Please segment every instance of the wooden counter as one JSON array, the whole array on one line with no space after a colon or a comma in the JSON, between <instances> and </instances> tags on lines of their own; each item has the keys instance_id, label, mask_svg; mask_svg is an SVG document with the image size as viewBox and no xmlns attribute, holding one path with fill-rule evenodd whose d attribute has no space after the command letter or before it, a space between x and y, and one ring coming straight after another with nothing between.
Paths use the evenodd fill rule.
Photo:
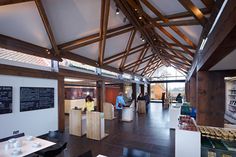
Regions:
<instances>
[{"instance_id":1,"label":"wooden counter","mask_svg":"<svg viewBox=\"0 0 236 157\"><path fill-rule=\"evenodd\" d=\"M86 113L87 117L87 138L96 140L100 140L107 136L109 134L105 134L105 126L104 117L104 113L97 112L93 111L95 112L88 112Z\"/></svg>"},{"instance_id":2,"label":"wooden counter","mask_svg":"<svg viewBox=\"0 0 236 157\"><path fill-rule=\"evenodd\" d=\"M77 136L82 136L86 134L86 115L82 114L82 111L80 110L71 109L70 111L69 120L69 134Z\"/></svg>"},{"instance_id":3,"label":"wooden counter","mask_svg":"<svg viewBox=\"0 0 236 157\"><path fill-rule=\"evenodd\" d=\"M144 100L139 100L137 104L138 108L138 113L145 114L146 114L146 101Z\"/></svg>"},{"instance_id":4,"label":"wooden counter","mask_svg":"<svg viewBox=\"0 0 236 157\"><path fill-rule=\"evenodd\" d=\"M107 120L113 120L115 118L114 115L114 106L110 103L106 102L103 104L104 118Z\"/></svg>"}]
</instances>

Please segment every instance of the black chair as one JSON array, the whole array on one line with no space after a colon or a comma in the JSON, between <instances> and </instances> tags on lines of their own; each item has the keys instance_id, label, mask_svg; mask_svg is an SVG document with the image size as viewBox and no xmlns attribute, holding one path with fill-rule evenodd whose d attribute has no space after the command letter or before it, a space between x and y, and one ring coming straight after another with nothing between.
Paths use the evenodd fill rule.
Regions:
<instances>
[{"instance_id":1,"label":"black chair","mask_svg":"<svg viewBox=\"0 0 236 157\"><path fill-rule=\"evenodd\" d=\"M45 157L54 157L58 155L65 150L67 146L67 142L66 142L62 145L57 144L56 146L53 146L49 148L47 148L44 150L36 152L35 154Z\"/></svg>"},{"instance_id":2,"label":"black chair","mask_svg":"<svg viewBox=\"0 0 236 157\"><path fill-rule=\"evenodd\" d=\"M4 138L0 139L0 142L8 141L9 139L22 137L26 135L24 133L20 133L15 135L14 135Z\"/></svg>"},{"instance_id":3,"label":"black chair","mask_svg":"<svg viewBox=\"0 0 236 157\"><path fill-rule=\"evenodd\" d=\"M47 135L46 139L53 142L58 143L60 141L61 135L58 131L49 131L49 133Z\"/></svg>"},{"instance_id":4,"label":"black chair","mask_svg":"<svg viewBox=\"0 0 236 157\"><path fill-rule=\"evenodd\" d=\"M92 151L90 150L78 156L79 157L94 157L92 155Z\"/></svg>"}]
</instances>

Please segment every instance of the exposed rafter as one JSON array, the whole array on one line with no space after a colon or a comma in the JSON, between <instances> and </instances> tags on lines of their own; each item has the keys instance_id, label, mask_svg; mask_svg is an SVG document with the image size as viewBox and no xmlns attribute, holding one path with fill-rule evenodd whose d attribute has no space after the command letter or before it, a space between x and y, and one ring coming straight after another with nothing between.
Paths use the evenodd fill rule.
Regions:
<instances>
[{"instance_id":1,"label":"exposed rafter","mask_svg":"<svg viewBox=\"0 0 236 157\"><path fill-rule=\"evenodd\" d=\"M141 62L144 58L149 49L149 47L147 47L147 48L143 50L140 54L140 56L139 56L137 65L134 67L133 72L136 72L139 67L142 63ZM141 61L140 62L140 60L141 60Z\"/></svg>"},{"instance_id":2,"label":"exposed rafter","mask_svg":"<svg viewBox=\"0 0 236 157\"><path fill-rule=\"evenodd\" d=\"M136 32L136 30L133 30L130 35L129 40L128 40L126 48L125 57L123 57L120 65L120 68L122 71L126 62L127 57L129 53L134 39Z\"/></svg>"},{"instance_id":3,"label":"exposed rafter","mask_svg":"<svg viewBox=\"0 0 236 157\"><path fill-rule=\"evenodd\" d=\"M45 10L41 1L42 0L35 0L36 5L37 7L42 20L46 31L48 35L49 39L56 56L60 56L60 51L58 49L55 38L54 37L51 27L46 14Z\"/></svg>"},{"instance_id":4,"label":"exposed rafter","mask_svg":"<svg viewBox=\"0 0 236 157\"><path fill-rule=\"evenodd\" d=\"M101 67L103 64L105 50L106 38L108 23L109 14L110 4L110 0L102 0L101 3L101 10L100 27L100 33L99 38L101 38L101 41L99 43L99 49L98 62Z\"/></svg>"},{"instance_id":5,"label":"exposed rafter","mask_svg":"<svg viewBox=\"0 0 236 157\"><path fill-rule=\"evenodd\" d=\"M58 46L60 50L67 51L75 49L91 44L95 43L101 40L100 36L99 38L99 33L96 33L91 35L83 37L79 39L74 40L66 43L61 44ZM107 29L107 33L106 38L109 38L120 35L124 33L126 33L133 30L134 28L131 24L127 24L127 25L122 26L108 30Z\"/></svg>"},{"instance_id":6,"label":"exposed rafter","mask_svg":"<svg viewBox=\"0 0 236 157\"><path fill-rule=\"evenodd\" d=\"M215 1L213 0L201 0L206 7L210 10L212 10L213 6L215 5Z\"/></svg>"},{"instance_id":7,"label":"exposed rafter","mask_svg":"<svg viewBox=\"0 0 236 157\"><path fill-rule=\"evenodd\" d=\"M187 10L193 14L193 15L199 22L202 26L206 26L205 25L207 22L207 20L203 13L200 11L200 9L195 6L191 1L192 0L178 0Z\"/></svg>"},{"instance_id":8,"label":"exposed rafter","mask_svg":"<svg viewBox=\"0 0 236 157\"><path fill-rule=\"evenodd\" d=\"M165 18L153 5L146 0L141 0L153 13L161 19L164 23L168 23L169 21L169 19ZM182 39L186 41L186 43L187 43L194 48L196 48L196 45L185 35L175 26L170 26L171 29L179 35Z\"/></svg>"},{"instance_id":9,"label":"exposed rafter","mask_svg":"<svg viewBox=\"0 0 236 157\"><path fill-rule=\"evenodd\" d=\"M135 53L137 53L143 50L144 48L145 50L145 44L144 44L137 46L131 49L130 48L130 53L128 54L126 54L126 51L118 53L118 54L112 56L105 59L104 60L104 64L106 65L121 59L124 57L131 55Z\"/></svg>"}]
</instances>

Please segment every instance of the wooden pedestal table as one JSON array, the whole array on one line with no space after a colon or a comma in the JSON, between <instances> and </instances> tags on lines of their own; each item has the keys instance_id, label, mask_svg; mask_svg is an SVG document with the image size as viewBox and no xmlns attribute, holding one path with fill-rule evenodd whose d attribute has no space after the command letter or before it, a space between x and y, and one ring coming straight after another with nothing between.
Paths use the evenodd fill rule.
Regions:
<instances>
[{"instance_id":1,"label":"wooden pedestal table","mask_svg":"<svg viewBox=\"0 0 236 157\"><path fill-rule=\"evenodd\" d=\"M100 140L107 136L109 135L105 133L105 126L104 117L104 113L96 112L88 112L86 113L87 117L87 138L96 140Z\"/></svg>"},{"instance_id":2,"label":"wooden pedestal table","mask_svg":"<svg viewBox=\"0 0 236 157\"><path fill-rule=\"evenodd\" d=\"M107 102L106 101L103 105L104 117L106 120L111 120L115 119L114 112L114 108L112 104Z\"/></svg>"},{"instance_id":3,"label":"wooden pedestal table","mask_svg":"<svg viewBox=\"0 0 236 157\"><path fill-rule=\"evenodd\" d=\"M144 100L139 100L137 104L138 104L138 113L145 114L146 114L146 101Z\"/></svg>"},{"instance_id":4,"label":"wooden pedestal table","mask_svg":"<svg viewBox=\"0 0 236 157\"><path fill-rule=\"evenodd\" d=\"M69 122L69 133L72 135L78 136L82 136L86 134L86 115L81 113L83 112L81 110L77 110L73 109L71 111L70 109Z\"/></svg>"}]
</instances>

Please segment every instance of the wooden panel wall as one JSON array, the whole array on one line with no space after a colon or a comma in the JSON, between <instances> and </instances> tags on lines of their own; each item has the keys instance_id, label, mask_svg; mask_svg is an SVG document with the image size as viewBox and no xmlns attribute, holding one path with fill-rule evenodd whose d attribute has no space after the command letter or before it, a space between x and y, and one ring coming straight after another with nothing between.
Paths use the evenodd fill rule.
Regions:
<instances>
[{"instance_id":1,"label":"wooden panel wall","mask_svg":"<svg viewBox=\"0 0 236 157\"><path fill-rule=\"evenodd\" d=\"M225 84L224 77L236 76L236 71L216 71L208 72L204 71L201 71L197 72L197 79L196 77L197 85L196 101L197 113L197 123L201 125L205 125L223 127L224 125L225 100Z\"/></svg>"},{"instance_id":2,"label":"wooden panel wall","mask_svg":"<svg viewBox=\"0 0 236 157\"><path fill-rule=\"evenodd\" d=\"M190 104L194 107L196 107L196 79L193 75L190 79L189 84L189 98Z\"/></svg>"},{"instance_id":3,"label":"wooden panel wall","mask_svg":"<svg viewBox=\"0 0 236 157\"><path fill-rule=\"evenodd\" d=\"M118 86L106 86L105 94L106 92L105 97L105 101L113 104L114 106L116 102L116 98L121 90L123 90Z\"/></svg>"}]
</instances>

